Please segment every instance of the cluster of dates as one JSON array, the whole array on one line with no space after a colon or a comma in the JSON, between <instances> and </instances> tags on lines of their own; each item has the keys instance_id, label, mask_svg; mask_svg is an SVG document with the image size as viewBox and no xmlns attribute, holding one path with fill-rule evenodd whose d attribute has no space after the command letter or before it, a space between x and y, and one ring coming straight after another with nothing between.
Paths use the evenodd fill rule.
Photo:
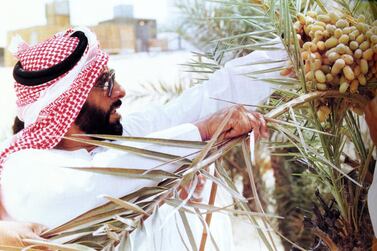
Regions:
<instances>
[{"instance_id":1,"label":"cluster of dates","mask_svg":"<svg viewBox=\"0 0 377 251\"><path fill-rule=\"evenodd\" d=\"M308 89L321 91L338 89L342 93L350 92L351 94L358 93L361 86L365 86L370 81L377 78L377 20L370 24L366 24L364 15L356 19L346 16L340 16L334 13L318 14L309 10L306 15L299 14L294 25L297 34L301 49L301 54L305 67L305 78ZM325 104L318 107L317 115L320 121L325 121L330 114L330 110Z\"/></svg>"}]
</instances>

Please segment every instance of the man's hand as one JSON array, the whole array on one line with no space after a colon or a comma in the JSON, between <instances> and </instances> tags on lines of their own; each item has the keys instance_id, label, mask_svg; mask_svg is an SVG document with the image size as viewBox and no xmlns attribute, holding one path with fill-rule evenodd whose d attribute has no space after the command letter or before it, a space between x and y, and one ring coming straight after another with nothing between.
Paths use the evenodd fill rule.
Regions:
<instances>
[{"instance_id":1,"label":"man's hand","mask_svg":"<svg viewBox=\"0 0 377 251\"><path fill-rule=\"evenodd\" d=\"M365 109L365 118L370 130L371 137L375 145L377 145L377 97L376 97L371 101L369 102Z\"/></svg>"},{"instance_id":2,"label":"man's hand","mask_svg":"<svg viewBox=\"0 0 377 251\"><path fill-rule=\"evenodd\" d=\"M249 132L253 130L256 138L261 137L268 137L268 130L266 124L266 122L261 114L257 112L253 112L247 111L242 105L238 105L217 112L211 116L204 119L196 123L202 138L202 140L209 140L214 134L220 125L224 120L227 117L228 113L232 113L228 122L225 126L219 139L228 139L236 137L244 134Z\"/></svg>"},{"instance_id":3,"label":"man's hand","mask_svg":"<svg viewBox=\"0 0 377 251\"><path fill-rule=\"evenodd\" d=\"M43 239L39 235L46 229L42 226L37 224L6 221L0 221L0 246L1 246L24 247L28 245L21 240L24 239L34 239L39 240Z\"/></svg>"},{"instance_id":4,"label":"man's hand","mask_svg":"<svg viewBox=\"0 0 377 251\"><path fill-rule=\"evenodd\" d=\"M206 178L201 174L197 174L198 182L196 186L193 194L189 201L190 202L201 202L202 200L202 192L203 192L206 181ZM179 197L183 200L185 200L187 197L192 184L191 183L183 187L180 187L181 189L179 193Z\"/></svg>"}]
</instances>

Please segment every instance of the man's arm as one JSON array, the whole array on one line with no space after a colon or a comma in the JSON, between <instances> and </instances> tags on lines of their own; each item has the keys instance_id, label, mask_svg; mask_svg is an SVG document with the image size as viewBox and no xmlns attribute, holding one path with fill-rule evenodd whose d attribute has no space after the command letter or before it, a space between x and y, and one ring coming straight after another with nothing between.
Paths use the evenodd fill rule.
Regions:
<instances>
[{"instance_id":1,"label":"man's arm","mask_svg":"<svg viewBox=\"0 0 377 251\"><path fill-rule=\"evenodd\" d=\"M193 123L225 108L233 106L232 104L221 100L242 104L258 105L271 94L273 88L277 88L277 86L260 80L255 80L246 75L252 72L259 71L272 67L277 67L285 64L285 62L281 63L267 64L254 64L260 62L282 60L288 59L285 50L274 50L273 52L261 51L255 51L246 56L229 61L223 68L211 75L208 81L205 81L201 84L186 90L177 98L164 105L150 107L143 111L130 114L124 117L123 123L126 135L141 136L184 123ZM254 75L260 78L281 78L280 72L267 72L269 73ZM255 108L248 108L249 111Z\"/></svg>"}]
</instances>

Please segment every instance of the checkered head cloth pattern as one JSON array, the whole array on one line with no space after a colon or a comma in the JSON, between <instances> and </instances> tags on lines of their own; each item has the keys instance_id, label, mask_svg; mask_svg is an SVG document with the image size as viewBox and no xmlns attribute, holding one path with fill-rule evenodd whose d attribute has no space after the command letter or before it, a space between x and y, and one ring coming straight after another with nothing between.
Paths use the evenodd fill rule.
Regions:
<instances>
[{"instance_id":1,"label":"checkered head cloth pattern","mask_svg":"<svg viewBox=\"0 0 377 251\"><path fill-rule=\"evenodd\" d=\"M25 128L13 137L11 144L0 155L0 168L9 155L20 150L31 149L50 149L58 144L79 113L97 79L101 74L108 61L108 55L100 49L95 34L85 27L68 30L64 33L59 33L47 40L32 46L23 45L18 47L16 55L19 60L14 69L15 85L17 100L18 116L25 124ZM75 34L79 32L83 35L84 44ZM81 46L81 52L77 51ZM75 60L71 60L74 55Z\"/></svg>"}]
</instances>

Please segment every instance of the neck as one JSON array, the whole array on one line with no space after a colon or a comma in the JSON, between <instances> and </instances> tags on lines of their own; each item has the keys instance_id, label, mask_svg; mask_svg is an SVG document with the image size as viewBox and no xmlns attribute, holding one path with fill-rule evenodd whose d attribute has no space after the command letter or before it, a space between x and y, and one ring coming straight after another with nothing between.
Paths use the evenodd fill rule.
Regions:
<instances>
[{"instance_id":1,"label":"neck","mask_svg":"<svg viewBox=\"0 0 377 251\"><path fill-rule=\"evenodd\" d=\"M85 149L88 151L92 151L96 146L91 145L84 143L71 140L63 138L55 147L55 149L59 149L63 150L72 151L81 149ZM73 124L68 130L64 137L70 137L74 135L75 134L85 134L77 125ZM79 137L82 139L92 139L89 137Z\"/></svg>"}]
</instances>

